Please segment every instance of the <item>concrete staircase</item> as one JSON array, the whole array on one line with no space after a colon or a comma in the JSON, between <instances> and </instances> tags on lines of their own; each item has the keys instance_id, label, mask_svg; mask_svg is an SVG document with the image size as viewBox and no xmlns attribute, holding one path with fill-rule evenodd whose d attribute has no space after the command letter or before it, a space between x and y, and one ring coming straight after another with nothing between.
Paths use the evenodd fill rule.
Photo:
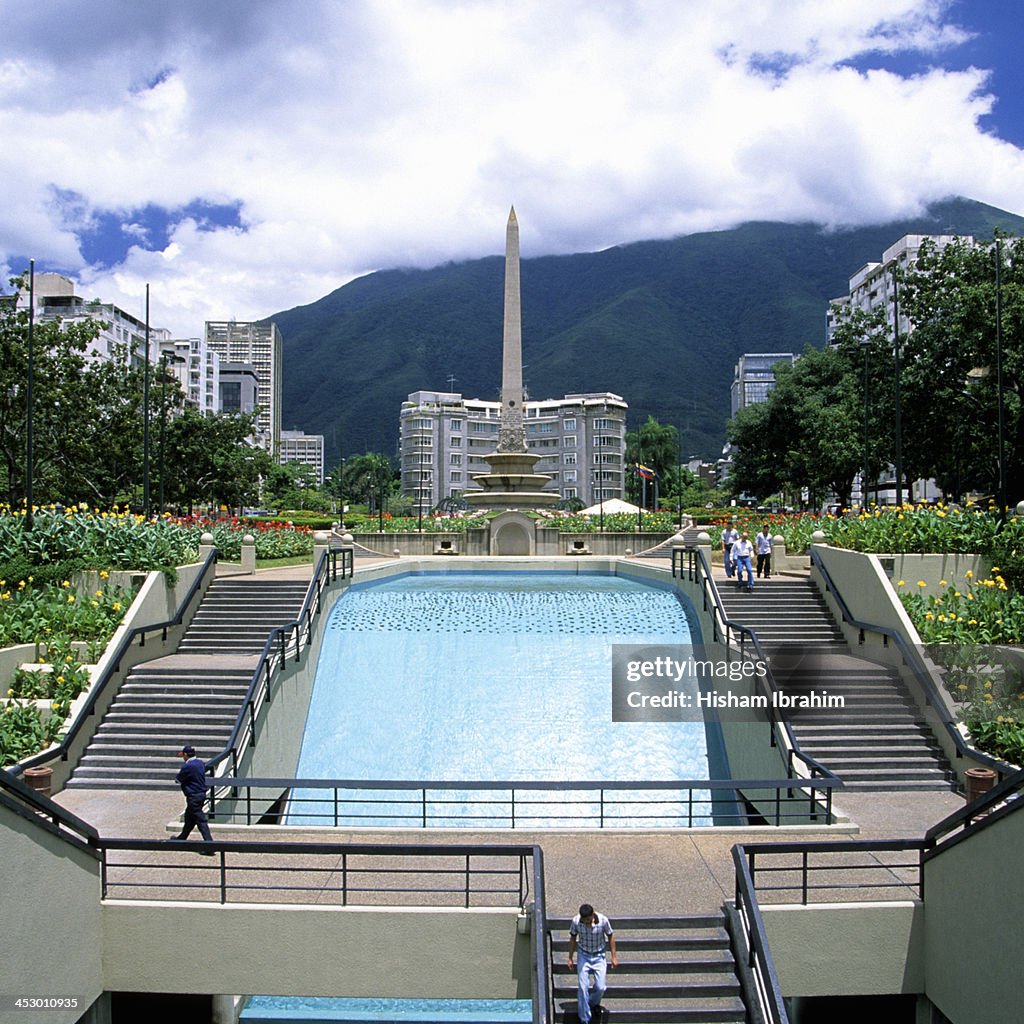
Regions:
<instances>
[{"instance_id":1,"label":"concrete staircase","mask_svg":"<svg viewBox=\"0 0 1024 1024\"><path fill-rule=\"evenodd\" d=\"M608 1011L607 1024L709 1024L716 1022L735 1024L748 1020L723 915L675 917L611 917L616 936L619 967L608 971L608 989L602 1006ZM550 919L555 1021L576 1024L576 974L566 967L569 919Z\"/></svg>"},{"instance_id":2,"label":"concrete staircase","mask_svg":"<svg viewBox=\"0 0 1024 1024\"><path fill-rule=\"evenodd\" d=\"M260 654L272 629L295 619L309 585L304 582L230 578L215 580L209 587L175 654L138 665L130 671L66 785L70 788L175 789L174 779L182 762L177 753L185 743L196 747L198 755L208 760L226 746L241 709Z\"/></svg>"},{"instance_id":3,"label":"concrete staircase","mask_svg":"<svg viewBox=\"0 0 1024 1024\"><path fill-rule=\"evenodd\" d=\"M729 620L754 628L770 662L777 687L785 694L796 697L813 692L844 697L843 708L795 709L786 712L800 748L839 776L850 790L949 790L956 778L915 702L895 670L852 655L840 629L816 587L809 579L776 576L756 581L753 593L742 590L729 580L715 579Z\"/></svg>"}]
</instances>

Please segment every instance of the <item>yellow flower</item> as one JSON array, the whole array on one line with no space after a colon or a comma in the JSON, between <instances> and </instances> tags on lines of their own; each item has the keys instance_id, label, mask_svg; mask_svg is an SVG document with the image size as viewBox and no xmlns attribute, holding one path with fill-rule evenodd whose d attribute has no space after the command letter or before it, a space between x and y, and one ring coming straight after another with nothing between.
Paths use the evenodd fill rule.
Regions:
<instances>
[{"instance_id":1,"label":"yellow flower","mask_svg":"<svg viewBox=\"0 0 1024 1024\"><path fill-rule=\"evenodd\" d=\"M968 685L961 683L958 687L958 691L965 692L969 690Z\"/></svg>"},{"instance_id":2,"label":"yellow flower","mask_svg":"<svg viewBox=\"0 0 1024 1024\"><path fill-rule=\"evenodd\" d=\"M927 586L927 584L925 581L919 580L917 584L919 588L923 588Z\"/></svg>"},{"instance_id":3,"label":"yellow flower","mask_svg":"<svg viewBox=\"0 0 1024 1024\"><path fill-rule=\"evenodd\" d=\"M977 620L972 618L968 620L968 624L971 625L978 625Z\"/></svg>"},{"instance_id":4,"label":"yellow flower","mask_svg":"<svg viewBox=\"0 0 1024 1024\"><path fill-rule=\"evenodd\" d=\"M993 684L991 680L986 680L984 684L984 688L988 690L990 690L991 689Z\"/></svg>"},{"instance_id":5,"label":"yellow flower","mask_svg":"<svg viewBox=\"0 0 1024 1024\"><path fill-rule=\"evenodd\" d=\"M109 572L105 570L101 570L99 574L99 578L105 580L109 578Z\"/></svg>"},{"instance_id":6,"label":"yellow flower","mask_svg":"<svg viewBox=\"0 0 1024 1024\"><path fill-rule=\"evenodd\" d=\"M61 683L65 682L65 677L62 675L57 677L57 683Z\"/></svg>"},{"instance_id":7,"label":"yellow flower","mask_svg":"<svg viewBox=\"0 0 1024 1024\"><path fill-rule=\"evenodd\" d=\"M68 603L75 603L76 598L74 594L70 594L69 596L68 594Z\"/></svg>"},{"instance_id":8,"label":"yellow flower","mask_svg":"<svg viewBox=\"0 0 1024 1024\"><path fill-rule=\"evenodd\" d=\"M970 579L974 577L973 571L969 570L964 574L966 578Z\"/></svg>"},{"instance_id":9,"label":"yellow flower","mask_svg":"<svg viewBox=\"0 0 1024 1024\"><path fill-rule=\"evenodd\" d=\"M943 579L939 581L939 585L942 586L946 586L948 585L948 581L944 579Z\"/></svg>"},{"instance_id":10,"label":"yellow flower","mask_svg":"<svg viewBox=\"0 0 1024 1024\"><path fill-rule=\"evenodd\" d=\"M71 584L69 580L64 580L62 584L63 589L64 588L69 588Z\"/></svg>"},{"instance_id":11,"label":"yellow flower","mask_svg":"<svg viewBox=\"0 0 1024 1024\"><path fill-rule=\"evenodd\" d=\"M930 621L934 619L934 617L933 613L929 612L928 611L925 615L925 619Z\"/></svg>"},{"instance_id":12,"label":"yellow flower","mask_svg":"<svg viewBox=\"0 0 1024 1024\"><path fill-rule=\"evenodd\" d=\"M121 606L120 602L115 602L112 607L113 611L117 611L121 609Z\"/></svg>"},{"instance_id":13,"label":"yellow flower","mask_svg":"<svg viewBox=\"0 0 1024 1024\"><path fill-rule=\"evenodd\" d=\"M103 597L102 592L101 590L97 590L94 592L94 596L99 597Z\"/></svg>"},{"instance_id":14,"label":"yellow flower","mask_svg":"<svg viewBox=\"0 0 1024 1024\"><path fill-rule=\"evenodd\" d=\"M905 580L902 579L897 582L897 586L901 587L905 585Z\"/></svg>"}]
</instances>

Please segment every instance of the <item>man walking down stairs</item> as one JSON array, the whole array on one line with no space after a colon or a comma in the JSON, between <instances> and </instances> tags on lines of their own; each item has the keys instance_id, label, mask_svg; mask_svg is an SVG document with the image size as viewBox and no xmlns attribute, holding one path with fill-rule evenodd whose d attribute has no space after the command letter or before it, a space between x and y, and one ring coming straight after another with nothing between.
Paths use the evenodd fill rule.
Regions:
<instances>
[{"instance_id":1,"label":"man walking down stairs","mask_svg":"<svg viewBox=\"0 0 1024 1024\"><path fill-rule=\"evenodd\" d=\"M134 667L119 690L68 782L68 788L172 789L179 765L176 753L184 741L193 744L207 761L226 746L245 698L258 660L273 629L296 619L309 585L307 569L304 577L278 579L258 576L217 577L209 586L175 653Z\"/></svg>"},{"instance_id":2,"label":"man walking down stairs","mask_svg":"<svg viewBox=\"0 0 1024 1024\"><path fill-rule=\"evenodd\" d=\"M842 698L843 707L794 709L788 713L793 733L801 750L838 775L850 790L949 790L955 777L921 711L896 670L861 658L851 649L821 594L808 576L794 573L759 581L753 592L739 591L720 573L715 580L728 619L754 630L770 663L777 688L790 697L804 697L812 692Z\"/></svg>"},{"instance_id":3,"label":"man walking down stairs","mask_svg":"<svg viewBox=\"0 0 1024 1024\"><path fill-rule=\"evenodd\" d=\"M608 972L601 1024L648 1024L652 1022L703 1024L714 1022L738 1024L747 1020L724 916L720 915L623 917L611 915L617 941L618 966ZM567 1024L577 1024L577 975L567 967L570 919L549 919L555 1020ZM594 1024L600 1024L595 1013Z\"/></svg>"}]
</instances>

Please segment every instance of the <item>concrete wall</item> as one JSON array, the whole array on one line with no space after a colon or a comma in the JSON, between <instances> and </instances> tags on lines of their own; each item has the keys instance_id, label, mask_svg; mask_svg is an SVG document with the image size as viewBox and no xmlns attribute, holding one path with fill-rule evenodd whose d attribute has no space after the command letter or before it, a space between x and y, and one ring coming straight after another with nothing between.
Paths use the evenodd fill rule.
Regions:
<instances>
[{"instance_id":1,"label":"concrete wall","mask_svg":"<svg viewBox=\"0 0 1024 1024\"><path fill-rule=\"evenodd\" d=\"M1024 845L1024 811L1018 809L925 863L925 931L927 954L925 985L928 996L951 1021L976 1021L988 1024L1020 1024L1022 1012L1020 952L1024 945L1024 873L1019 869L1020 852Z\"/></svg>"},{"instance_id":2,"label":"concrete wall","mask_svg":"<svg viewBox=\"0 0 1024 1024\"><path fill-rule=\"evenodd\" d=\"M26 1019L75 1022L104 989L101 936L99 863L87 852L50 833L40 825L0 805L0 919L3 923L3 946L0 988L5 995L46 995L78 997L81 1009L67 1013L27 1013L8 1007L0 1010L0 1022L22 1022Z\"/></svg>"},{"instance_id":3,"label":"concrete wall","mask_svg":"<svg viewBox=\"0 0 1024 1024\"><path fill-rule=\"evenodd\" d=\"M766 933L783 996L867 995L921 993L925 988L925 909L918 901L895 902L826 904L806 906L761 905ZM983 1020L988 1024L988 1016L953 1017L956 1021Z\"/></svg>"},{"instance_id":4,"label":"concrete wall","mask_svg":"<svg viewBox=\"0 0 1024 1024\"><path fill-rule=\"evenodd\" d=\"M353 533L354 542L367 550L389 556L397 549L402 557L423 557L437 554L442 541L449 541L457 556L484 556L489 554L489 529L475 529L462 532L442 533L422 533L415 531L400 533ZM661 533L614 533L608 532L564 533L553 527L534 526L536 554L545 557L558 557L567 555L577 541L582 541L590 554L623 557L627 550L634 553L652 548L668 539L673 534Z\"/></svg>"},{"instance_id":5,"label":"concrete wall","mask_svg":"<svg viewBox=\"0 0 1024 1024\"><path fill-rule=\"evenodd\" d=\"M271 908L239 905L149 903L136 901L105 903L102 909L103 981L109 990L361 997L530 999L530 937L517 934L517 908L354 908L282 905Z\"/></svg>"}]
</instances>

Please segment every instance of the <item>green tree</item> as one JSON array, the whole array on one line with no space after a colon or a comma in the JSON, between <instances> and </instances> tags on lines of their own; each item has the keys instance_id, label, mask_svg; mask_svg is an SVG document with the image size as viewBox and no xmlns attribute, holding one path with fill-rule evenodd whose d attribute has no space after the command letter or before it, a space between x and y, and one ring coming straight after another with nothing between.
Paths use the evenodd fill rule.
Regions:
<instances>
[{"instance_id":1,"label":"green tree","mask_svg":"<svg viewBox=\"0 0 1024 1024\"><path fill-rule=\"evenodd\" d=\"M371 512L376 512L382 500L385 510L395 489L396 475L391 463L387 456L381 453L366 453L350 457L345 463L341 475L342 493L346 502L366 504Z\"/></svg>"},{"instance_id":2,"label":"green tree","mask_svg":"<svg viewBox=\"0 0 1024 1024\"><path fill-rule=\"evenodd\" d=\"M625 468L628 492L633 495L643 495L642 479L636 468L638 463L653 471L657 479L657 492L662 493L669 473L674 471L679 455L679 438L677 429L673 425L661 424L654 416L648 416L647 420L638 430L628 432L626 436ZM649 503L653 502L655 489L649 482L647 490Z\"/></svg>"},{"instance_id":3,"label":"green tree","mask_svg":"<svg viewBox=\"0 0 1024 1024\"><path fill-rule=\"evenodd\" d=\"M174 457L165 462L165 493L167 501L192 510L197 503L236 508L255 503L258 499L260 482L273 468L273 460L264 449L251 446L248 442L253 430L253 416L205 416L189 406L168 425L165 439L168 453L174 452Z\"/></svg>"}]
</instances>

